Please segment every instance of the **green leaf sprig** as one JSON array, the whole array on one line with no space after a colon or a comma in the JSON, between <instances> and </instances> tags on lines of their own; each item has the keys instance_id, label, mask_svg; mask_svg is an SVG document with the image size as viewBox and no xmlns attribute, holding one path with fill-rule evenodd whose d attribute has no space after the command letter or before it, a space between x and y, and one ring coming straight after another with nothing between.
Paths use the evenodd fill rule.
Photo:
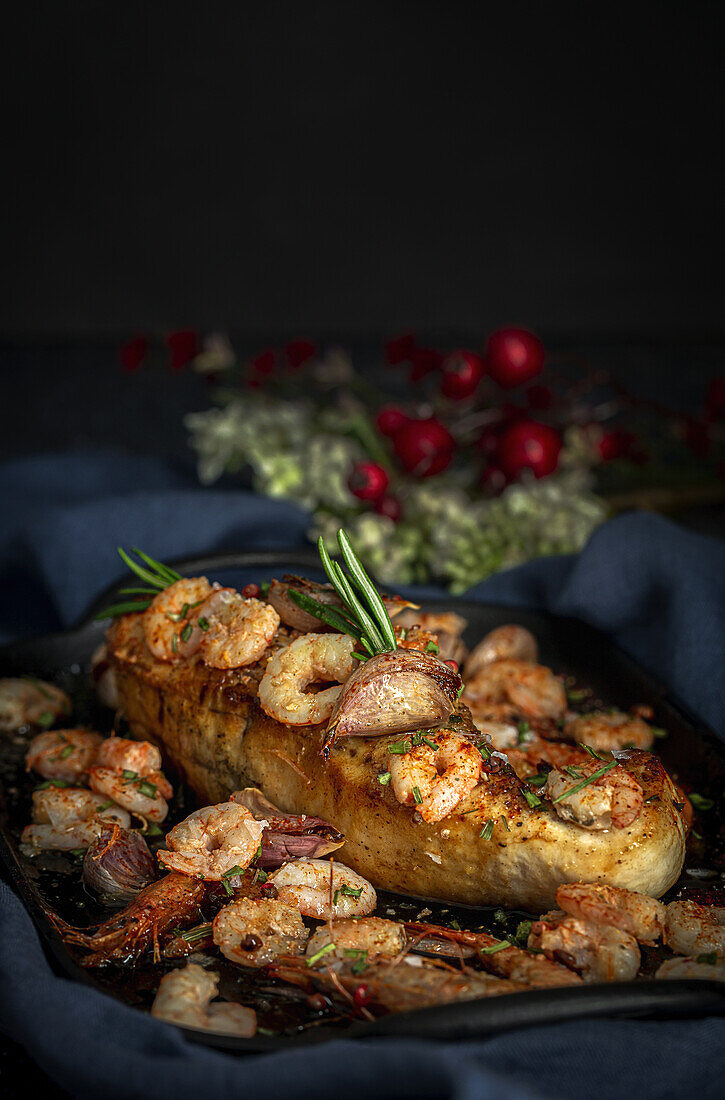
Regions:
<instances>
[{"instance_id":1,"label":"green leaf sprig","mask_svg":"<svg viewBox=\"0 0 725 1100\"><path fill-rule=\"evenodd\" d=\"M117 603L101 611L94 617L99 620L118 617L127 614L146 610L159 592L181 579L181 575L162 563L157 561L135 547L131 550L142 562L134 561L122 547L117 547L118 554L131 571L141 580L145 582L144 587L129 587L120 589L119 594L133 596L134 599Z\"/></svg>"},{"instance_id":2,"label":"green leaf sprig","mask_svg":"<svg viewBox=\"0 0 725 1100\"><path fill-rule=\"evenodd\" d=\"M356 554L345 531L340 529L337 536L346 572L341 564L332 559L321 536L317 542L322 564L329 579L342 602L342 608L330 607L295 589L289 589L289 595L299 607L342 632L355 638L369 656L397 650L397 641L390 617L383 601Z\"/></svg>"}]
</instances>

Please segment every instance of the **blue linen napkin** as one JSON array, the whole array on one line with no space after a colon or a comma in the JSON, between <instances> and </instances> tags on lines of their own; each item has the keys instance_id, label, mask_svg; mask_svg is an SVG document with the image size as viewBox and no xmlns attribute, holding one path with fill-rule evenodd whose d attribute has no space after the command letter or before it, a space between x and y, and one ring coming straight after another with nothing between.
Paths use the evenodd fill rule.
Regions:
<instances>
[{"instance_id":1,"label":"blue linen napkin","mask_svg":"<svg viewBox=\"0 0 725 1100\"><path fill-rule=\"evenodd\" d=\"M189 1044L174 1028L151 1019L99 993L56 976L49 967L29 917L11 890L0 882L0 1028L22 1045L45 1071L75 1097L178 1097L271 1093L292 1099L343 1094L350 1100L369 1096L470 1098L587 1097L608 1100L630 1093L641 1097L720 1096L725 1065L725 1020L654 1022L586 1021L529 1029L482 1041L434 1044L409 1040L335 1041L310 1049L239 1058ZM228 548L294 548L304 545L307 514L290 503L262 499L249 492L197 490L158 462L108 454L55 456L19 461L0 467L0 501L4 523L0 539L0 631L4 637L70 625L100 590L120 574L115 545L132 543L163 559ZM661 518L633 513L601 527L580 555L540 560L499 575L471 590L476 600L542 608L579 617L604 630L654 672L721 734L725 731L725 700L719 682L725 645L725 543L688 533Z\"/></svg>"}]
</instances>

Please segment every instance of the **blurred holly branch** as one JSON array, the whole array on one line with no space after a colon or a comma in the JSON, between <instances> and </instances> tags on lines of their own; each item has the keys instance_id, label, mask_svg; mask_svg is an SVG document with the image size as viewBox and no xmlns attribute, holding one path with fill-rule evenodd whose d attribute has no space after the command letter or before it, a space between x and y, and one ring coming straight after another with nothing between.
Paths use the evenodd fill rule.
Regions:
<instances>
[{"instance_id":1,"label":"blurred holly branch","mask_svg":"<svg viewBox=\"0 0 725 1100\"><path fill-rule=\"evenodd\" d=\"M203 340L190 329L165 338L165 353L171 368L193 367L214 383L214 407L185 417L202 484L210 484L223 475L244 473L261 494L295 500L313 513L310 537L330 537L343 523L366 562L384 582L438 581L459 592L496 571L541 555L576 551L612 511L639 506L668 512L687 503L709 504L723 499L725 444L725 379L712 379L701 416L692 417L636 396L608 372L548 357L540 340L527 330L508 328L491 333L481 354L469 349L441 350L421 345L412 333L396 337L385 344L379 369L359 374L346 352L299 339L240 361L226 337L214 333ZM153 352L147 337L136 337L121 347L121 364L128 370L139 369Z\"/></svg>"}]
</instances>

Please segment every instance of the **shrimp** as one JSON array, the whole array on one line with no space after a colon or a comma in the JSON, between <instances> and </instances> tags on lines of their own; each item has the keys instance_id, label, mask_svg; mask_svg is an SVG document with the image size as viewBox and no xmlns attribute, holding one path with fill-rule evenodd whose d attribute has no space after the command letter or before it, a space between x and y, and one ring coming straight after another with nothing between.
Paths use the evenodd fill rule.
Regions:
<instances>
[{"instance_id":1,"label":"shrimp","mask_svg":"<svg viewBox=\"0 0 725 1100\"><path fill-rule=\"evenodd\" d=\"M421 744L402 754L389 754L387 766L391 776L391 785L399 804L416 806L424 822L435 823L446 817L476 785L481 775L483 759L479 750L464 737L448 729L429 734Z\"/></svg>"},{"instance_id":2,"label":"shrimp","mask_svg":"<svg viewBox=\"0 0 725 1100\"><path fill-rule=\"evenodd\" d=\"M171 786L161 772L150 772L142 777L135 771L96 766L90 769L90 786L93 791L112 799L125 809L136 815L158 824L166 818L169 808L167 799L173 792Z\"/></svg>"},{"instance_id":3,"label":"shrimp","mask_svg":"<svg viewBox=\"0 0 725 1100\"><path fill-rule=\"evenodd\" d=\"M488 633L473 649L465 662L464 675L466 680L472 678L485 666L504 659L512 659L535 663L538 656L538 647L533 634L523 627L512 624L496 628Z\"/></svg>"},{"instance_id":4,"label":"shrimp","mask_svg":"<svg viewBox=\"0 0 725 1100\"><path fill-rule=\"evenodd\" d=\"M511 658L498 660L481 666L475 675L466 680L466 694L468 698L494 704L511 704L527 717L560 719L565 713L567 702L565 689L560 679L547 667L526 661Z\"/></svg>"},{"instance_id":5,"label":"shrimp","mask_svg":"<svg viewBox=\"0 0 725 1100\"><path fill-rule=\"evenodd\" d=\"M153 600L143 616L143 625L145 641L153 656L162 661L176 661L193 654L194 648L187 644L193 631L193 623L189 622L190 613L201 605L212 592L212 586L205 577L197 578L182 578L161 591ZM197 649L200 639L200 632L194 638Z\"/></svg>"},{"instance_id":6,"label":"shrimp","mask_svg":"<svg viewBox=\"0 0 725 1100\"><path fill-rule=\"evenodd\" d=\"M694 957L685 957L679 956L668 960L660 965L655 974L655 979L695 979L725 982L725 960L712 953L707 953Z\"/></svg>"},{"instance_id":7,"label":"shrimp","mask_svg":"<svg viewBox=\"0 0 725 1100\"><path fill-rule=\"evenodd\" d=\"M463 663L467 650L461 636L467 625L467 621L455 612L425 612L413 609L405 609L395 619L394 627L397 637L400 628L405 636L399 645L404 645L414 628L419 628L420 635L427 633L433 636L438 646L438 655L441 660L454 660L459 664Z\"/></svg>"},{"instance_id":8,"label":"shrimp","mask_svg":"<svg viewBox=\"0 0 725 1100\"><path fill-rule=\"evenodd\" d=\"M478 731L486 735L495 750L504 752L520 743L521 737L517 725L510 722L499 721L486 717L480 717L476 710L472 708L471 713L473 721Z\"/></svg>"},{"instance_id":9,"label":"shrimp","mask_svg":"<svg viewBox=\"0 0 725 1100\"><path fill-rule=\"evenodd\" d=\"M169 850L158 852L159 861L168 869L209 881L222 881L233 871L242 871L251 863L259 849L266 821L256 821L251 812L239 804L225 802L195 811L167 833L166 842Z\"/></svg>"},{"instance_id":10,"label":"shrimp","mask_svg":"<svg viewBox=\"0 0 725 1100\"><path fill-rule=\"evenodd\" d=\"M725 956L725 908L706 906L691 900L678 899L668 904L665 922L665 941L672 951L680 955L695 956L705 953L714 953L719 956Z\"/></svg>"},{"instance_id":11,"label":"shrimp","mask_svg":"<svg viewBox=\"0 0 725 1100\"><path fill-rule=\"evenodd\" d=\"M586 829L597 830L628 827L637 819L644 805L643 787L620 764L611 765L604 774L581 787L581 780L591 776L602 768L598 761L580 762L576 767L577 778L556 769L550 771L542 791L543 795L551 800L557 813L562 820L571 821Z\"/></svg>"},{"instance_id":12,"label":"shrimp","mask_svg":"<svg viewBox=\"0 0 725 1100\"><path fill-rule=\"evenodd\" d=\"M224 1001L211 1002L218 992L219 975L193 963L189 963L182 969L172 970L163 977L151 1009L151 1015L179 1026L244 1038L252 1037L256 1033L257 1023L255 1010L236 1003Z\"/></svg>"},{"instance_id":13,"label":"shrimp","mask_svg":"<svg viewBox=\"0 0 725 1100\"><path fill-rule=\"evenodd\" d=\"M139 957L151 945L158 957L158 938L186 924L198 922L202 915L200 907L206 896L208 889L205 882L182 874L171 873L146 887L121 911L102 924L91 934L85 929L74 929L55 917L55 922L66 943L79 946L91 953L81 963L88 968L112 962L124 963Z\"/></svg>"},{"instance_id":14,"label":"shrimp","mask_svg":"<svg viewBox=\"0 0 725 1100\"><path fill-rule=\"evenodd\" d=\"M21 842L30 852L42 849L69 850L87 848L100 834L104 821L112 821L125 828L130 825L129 815L115 803L81 788L58 788L53 786L33 792L32 824L23 829Z\"/></svg>"},{"instance_id":15,"label":"shrimp","mask_svg":"<svg viewBox=\"0 0 725 1100\"><path fill-rule=\"evenodd\" d=\"M298 908L302 915L322 920L366 916L373 912L377 903L377 895L372 885L364 878L345 865L338 862L314 859L300 859L285 865L271 874L268 881L276 888L278 900L285 904Z\"/></svg>"},{"instance_id":16,"label":"shrimp","mask_svg":"<svg viewBox=\"0 0 725 1100\"><path fill-rule=\"evenodd\" d=\"M52 725L61 714L69 715L73 709L68 696L52 684L30 677L0 679L0 731L12 731L27 725Z\"/></svg>"},{"instance_id":17,"label":"shrimp","mask_svg":"<svg viewBox=\"0 0 725 1100\"><path fill-rule=\"evenodd\" d=\"M617 711L606 713L592 713L572 718L565 723L563 735L568 739L601 751L614 751L629 747L646 750L650 749L654 741L654 735L651 728L641 717L630 715Z\"/></svg>"},{"instance_id":18,"label":"shrimp","mask_svg":"<svg viewBox=\"0 0 725 1100\"><path fill-rule=\"evenodd\" d=\"M349 678L357 664L352 655L355 640L347 635L327 634L306 634L295 640L290 645L274 654L268 662L258 690L259 703L266 714L282 723L294 726L316 725L326 722L331 716L345 681ZM312 683L335 681L339 686L329 687L316 693L304 691Z\"/></svg>"},{"instance_id":19,"label":"shrimp","mask_svg":"<svg viewBox=\"0 0 725 1100\"><path fill-rule=\"evenodd\" d=\"M160 751L150 742L113 736L104 740L99 748L95 762L100 766L121 770L131 770L141 775L146 775L151 772L161 770L162 762Z\"/></svg>"},{"instance_id":20,"label":"shrimp","mask_svg":"<svg viewBox=\"0 0 725 1100\"><path fill-rule=\"evenodd\" d=\"M405 949L407 941L404 925L398 922L372 916L353 920L342 920L320 926L313 934L308 943L306 954L309 960L318 961L322 965L334 958L368 960L380 957L396 957Z\"/></svg>"},{"instance_id":21,"label":"shrimp","mask_svg":"<svg viewBox=\"0 0 725 1100\"><path fill-rule=\"evenodd\" d=\"M629 933L619 928L580 919L555 912L546 915L534 923L528 939L528 949L542 951L548 959L564 963L579 972L586 982L628 981L634 979L640 967L640 952L636 939Z\"/></svg>"},{"instance_id":22,"label":"shrimp","mask_svg":"<svg viewBox=\"0 0 725 1100\"><path fill-rule=\"evenodd\" d=\"M37 735L30 743L26 757L26 768L37 772L46 779L57 779L71 783L84 781L91 766L95 761L102 738L96 733L83 729L65 729L45 732Z\"/></svg>"},{"instance_id":23,"label":"shrimp","mask_svg":"<svg viewBox=\"0 0 725 1100\"><path fill-rule=\"evenodd\" d=\"M215 590L202 605L197 614L194 628L200 631L198 648L205 664L210 667L224 669L244 667L259 661L270 644L280 623L279 615L271 605L254 598L245 598L231 588Z\"/></svg>"},{"instance_id":24,"label":"shrimp","mask_svg":"<svg viewBox=\"0 0 725 1100\"><path fill-rule=\"evenodd\" d=\"M560 886L556 894L557 905L569 915L584 920L615 927L632 935L640 942L652 945L663 935L666 911L665 906L656 899L628 889L599 884L572 883Z\"/></svg>"},{"instance_id":25,"label":"shrimp","mask_svg":"<svg viewBox=\"0 0 725 1100\"><path fill-rule=\"evenodd\" d=\"M303 953L310 933L304 924L297 908L269 898L238 898L219 911L213 922L213 941L230 961L248 967L263 967L282 955L298 955Z\"/></svg>"},{"instance_id":26,"label":"shrimp","mask_svg":"<svg viewBox=\"0 0 725 1100\"><path fill-rule=\"evenodd\" d=\"M542 763L561 770L572 769L569 773L572 777L578 773L579 765L590 762L592 757L585 749L569 744L527 735L521 747L508 748L504 750L509 762L518 776L525 779L537 774Z\"/></svg>"},{"instance_id":27,"label":"shrimp","mask_svg":"<svg viewBox=\"0 0 725 1100\"><path fill-rule=\"evenodd\" d=\"M362 1011L368 1015L411 1011L417 1009L462 1001L526 991L530 988L523 983L471 970L462 971L442 961L405 956L397 964L381 957L361 966L364 959L351 957L331 966L307 967L308 960L290 958L271 965L268 972L273 977L308 989L317 987L334 996L342 994L348 1004L358 1004L357 991L363 991L365 1007Z\"/></svg>"},{"instance_id":28,"label":"shrimp","mask_svg":"<svg viewBox=\"0 0 725 1100\"><path fill-rule=\"evenodd\" d=\"M437 939L441 941L472 948L480 955L481 962L487 969L500 976L508 978L529 988L551 988L581 984L581 979L565 966L542 955L535 955L504 940L500 940L486 932L475 932L459 929L452 929L428 923L406 922L405 927L407 932Z\"/></svg>"}]
</instances>

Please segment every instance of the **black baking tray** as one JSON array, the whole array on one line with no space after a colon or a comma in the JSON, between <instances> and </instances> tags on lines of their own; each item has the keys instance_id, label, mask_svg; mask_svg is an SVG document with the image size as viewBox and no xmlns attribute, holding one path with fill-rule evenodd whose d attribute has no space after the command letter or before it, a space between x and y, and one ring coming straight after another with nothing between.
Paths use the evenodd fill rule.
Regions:
<instances>
[{"instance_id":1,"label":"black baking tray","mask_svg":"<svg viewBox=\"0 0 725 1100\"><path fill-rule=\"evenodd\" d=\"M682 890L695 896L721 887L724 871L721 793L725 787L725 746L671 692L599 632L581 621L539 612L448 597L422 600L426 610L456 610L468 620L467 639L471 644L497 625L513 621L528 627L538 639L541 661L593 690L595 699L625 709L642 702L653 707L655 724L668 730L669 736L656 747L668 769L685 787L715 799L716 807L697 824L703 833L689 849L684 875L672 893ZM190 1040L228 1051L259 1052L343 1037L397 1036L447 1040L489 1036L510 1029L587 1017L632 1018L674 1018L725 1014L725 986L714 981L643 981L535 991L384 1016L375 1020L329 1024L324 1017L304 1029L244 1040L183 1029ZM17 839L29 816L17 810L26 803L13 778L18 769L6 761L0 772L0 859L35 923L52 967L59 973L141 1007L149 1006L151 993L130 995L107 971L89 971L80 966L65 945L47 913L69 889L77 897L79 879L59 876L60 895L48 889L48 880L18 850ZM95 601L76 629L15 643L0 648L0 676L30 674L59 683L73 694L84 720L107 729L109 713L101 714L86 685L90 656L104 636L105 624L94 620L95 613L113 598L117 584ZM205 574L236 587L291 571L322 578L315 551L253 551L211 555L172 563L183 575ZM413 919L424 905L433 911L429 919L444 923L455 917L464 927L491 920L494 907L468 908L383 893L381 904L404 919ZM9 752L10 739L0 744L0 766ZM94 917L90 898L87 917Z\"/></svg>"}]
</instances>

